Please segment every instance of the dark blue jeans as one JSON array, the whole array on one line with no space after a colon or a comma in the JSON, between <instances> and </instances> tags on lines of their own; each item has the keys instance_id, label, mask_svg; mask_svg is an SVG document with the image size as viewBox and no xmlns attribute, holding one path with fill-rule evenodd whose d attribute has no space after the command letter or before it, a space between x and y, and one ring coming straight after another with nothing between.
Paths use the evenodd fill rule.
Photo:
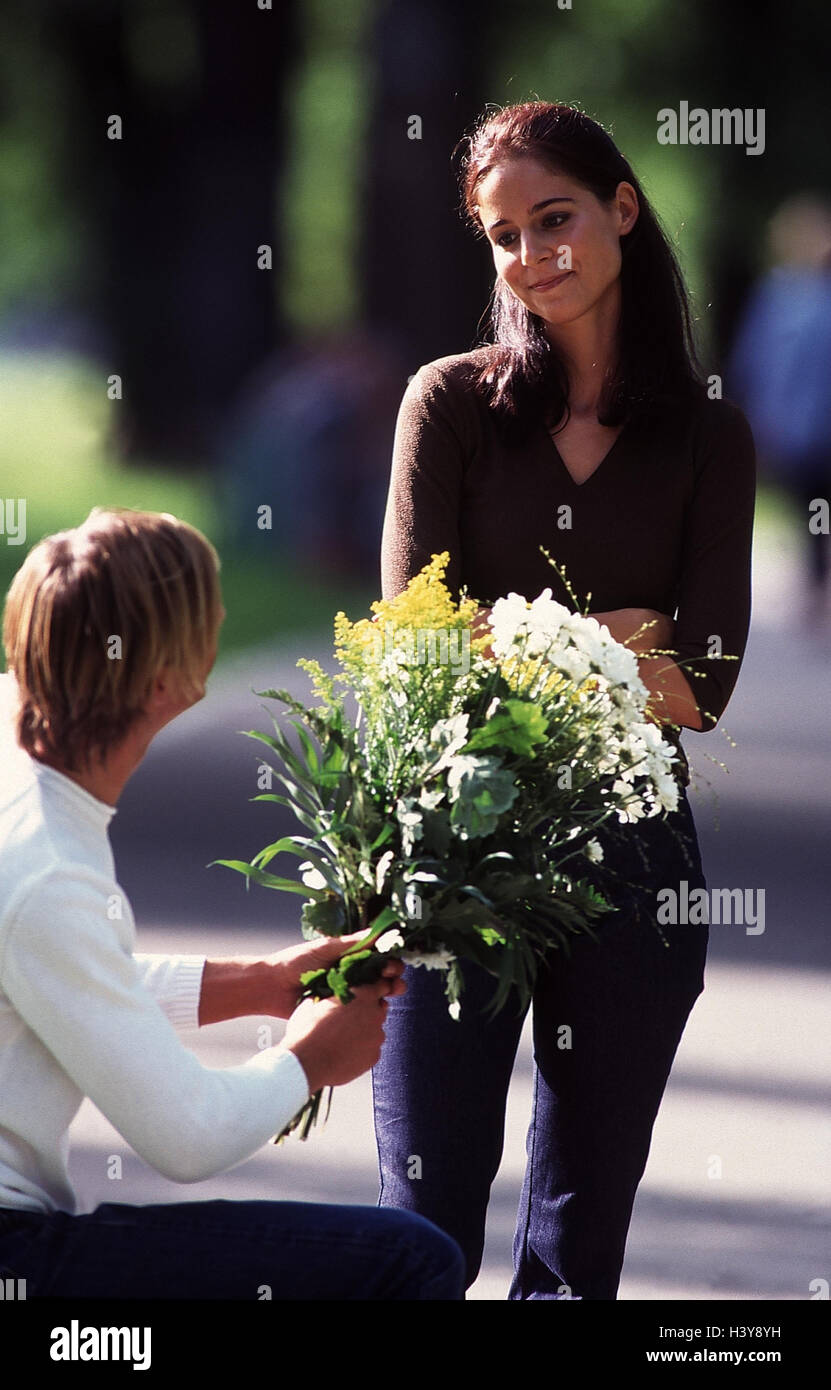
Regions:
<instances>
[{"instance_id":1,"label":"dark blue jeans","mask_svg":"<svg viewBox=\"0 0 831 1390\"><path fill-rule=\"evenodd\" d=\"M616 1297L633 1202L646 1163L653 1125L687 1017L702 988L708 927L688 925L664 926L665 946L656 930L657 890L686 880L690 888L706 887L691 810L683 791L678 810L669 817L617 828L617 838L601 833L605 866L620 871L631 883L616 896L617 910L599 921L598 939L574 938L570 957L556 951L539 980L533 999L535 1073L533 1112L527 1138L528 1160L514 1240L514 1277L508 1298L612 1300ZM466 1255L468 1287L480 1269L489 1194L502 1154L506 1097L524 1017L515 1002L491 1021L481 1012L494 993L495 979L477 968L467 966L460 1021L450 1019L440 973L408 968L408 993L389 1002L384 1051L373 1073L375 1120L381 1178L380 1205L419 1212L454 1237ZM602 884L602 866L591 875Z\"/></svg>"},{"instance_id":2,"label":"dark blue jeans","mask_svg":"<svg viewBox=\"0 0 831 1390\"><path fill-rule=\"evenodd\" d=\"M453 1241L425 1220L405 1212L381 1211L374 1207L323 1205L285 1202L216 1200L183 1204L134 1206L106 1203L87 1216L59 1212L43 1215L0 1210L0 1277L26 1279L26 1297L151 1299L292 1300L460 1300L463 1295L463 1258Z\"/></svg>"}]
</instances>

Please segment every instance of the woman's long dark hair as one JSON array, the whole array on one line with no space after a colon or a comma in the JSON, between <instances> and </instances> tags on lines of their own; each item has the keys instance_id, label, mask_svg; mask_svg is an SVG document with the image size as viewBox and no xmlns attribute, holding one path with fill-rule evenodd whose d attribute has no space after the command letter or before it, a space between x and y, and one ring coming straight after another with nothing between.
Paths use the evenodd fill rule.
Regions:
<instances>
[{"instance_id":1,"label":"woman's long dark hair","mask_svg":"<svg viewBox=\"0 0 831 1390\"><path fill-rule=\"evenodd\" d=\"M476 204L477 186L496 164L514 157L530 157L579 183L608 204L622 180L631 183L637 194L640 212L632 230L622 238L620 357L600 401L599 420L606 425L623 424L647 408L687 399L701 389L701 371L695 348L689 299L674 253L628 162L601 126L573 107L533 100L484 115L457 146L454 155L462 151L459 173L463 213L478 235L485 235ZM499 277L490 304L491 353L475 380L506 434L525 435L541 423L552 429L569 413L567 373L561 359L545 333L545 321L527 309Z\"/></svg>"}]
</instances>

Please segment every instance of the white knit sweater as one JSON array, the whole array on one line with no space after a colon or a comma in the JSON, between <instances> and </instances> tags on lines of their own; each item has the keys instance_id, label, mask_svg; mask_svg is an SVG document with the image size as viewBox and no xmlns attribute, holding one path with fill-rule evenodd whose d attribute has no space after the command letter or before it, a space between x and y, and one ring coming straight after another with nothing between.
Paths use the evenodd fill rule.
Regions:
<instances>
[{"instance_id":1,"label":"white knit sweater","mask_svg":"<svg viewBox=\"0 0 831 1390\"><path fill-rule=\"evenodd\" d=\"M0 676L0 1207L38 1211L75 1210L75 1198L67 1175L68 1128L84 1097L88 1095L135 1151L160 1173L177 1182L196 1182L225 1171L250 1157L297 1112L309 1095L304 1069L292 1053L279 1047L266 1048L238 1067L207 1068L179 1041L175 1029L196 1027L204 957L134 956L135 925L128 899L116 881L107 828L115 811L65 776L31 759L16 743L11 722L14 688L9 676Z\"/></svg>"}]
</instances>

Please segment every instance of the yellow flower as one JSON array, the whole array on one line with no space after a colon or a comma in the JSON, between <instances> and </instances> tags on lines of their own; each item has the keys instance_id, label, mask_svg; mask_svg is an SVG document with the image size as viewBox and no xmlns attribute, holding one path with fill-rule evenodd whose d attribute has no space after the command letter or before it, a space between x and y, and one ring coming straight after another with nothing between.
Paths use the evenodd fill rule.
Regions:
<instances>
[{"instance_id":1,"label":"yellow flower","mask_svg":"<svg viewBox=\"0 0 831 1390\"><path fill-rule=\"evenodd\" d=\"M352 623L342 611L336 615L334 627L336 657L347 671L370 679L378 672L383 654L391 647L405 647L404 639L396 643L397 631L445 631L470 627L478 608L477 602L470 597L455 603L445 583L445 574L450 557L448 551L433 555L429 563L410 581L405 590L393 598L376 600L370 605L376 620L362 619ZM471 638L471 651L480 652L489 645L489 637Z\"/></svg>"},{"instance_id":2,"label":"yellow flower","mask_svg":"<svg viewBox=\"0 0 831 1390\"><path fill-rule=\"evenodd\" d=\"M518 695L531 696L541 698L551 696L568 683L564 675L556 670L551 670L543 677L545 667L538 659L510 656L500 661L500 672L513 691Z\"/></svg>"},{"instance_id":3,"label":"yellow flower","mask_svg":"<svg viewBox=\"0 0 831 1390\"><path fill-rule=\"evenodd\" d=\"M324 671L317 660L304 658L299 658L296 664L298 668L304 670L312 679L312 691L322 702L318 712L322 712L335 703L336 699L334 688L334 682L338 677L333 677Z\"/></svg>"}]
</instances>

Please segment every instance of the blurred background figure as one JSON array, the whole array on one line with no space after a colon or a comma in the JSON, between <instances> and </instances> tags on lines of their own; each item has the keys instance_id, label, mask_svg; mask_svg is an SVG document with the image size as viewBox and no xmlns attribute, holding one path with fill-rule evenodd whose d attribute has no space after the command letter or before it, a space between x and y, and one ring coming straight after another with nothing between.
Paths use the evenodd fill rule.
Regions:
<instances>
[{"instance_id":1,"label":"blurred background figure","mask_svg":"<svg viewBox=\"0 0 831 1390\"><path fill-rule=\"evenodd\" d=\"M390 426L406 383L406 362L391 343L358 330L329 338L318 345L299 343L268 360L248 385L224 429L216 454L217 486L231 546L259 545L265 555L275 546L300 571L336 581L348 573L372 588L377 584L378 545L389 474ZM251 518L264 508L258 535L252 533Z\"/></svg>"},{"instance_id":2,"label":"blurred background figure","mask_svg":"<svg viewBox=\"0 0 831 1390\"><path fill-rule=\"evenodd\" d=\"M790 494L799 514L804 545L804 588L803 619L809 627L831 629L831 592L828 535L809 530L811 502L831 495L831 202L818 196L800 195L786 200L771 220L768 237L771 267L760 279L750 295L736 335L728 366L728 389L745 409L753 427L762 467Z\"/></svg>"}]
</instances>

